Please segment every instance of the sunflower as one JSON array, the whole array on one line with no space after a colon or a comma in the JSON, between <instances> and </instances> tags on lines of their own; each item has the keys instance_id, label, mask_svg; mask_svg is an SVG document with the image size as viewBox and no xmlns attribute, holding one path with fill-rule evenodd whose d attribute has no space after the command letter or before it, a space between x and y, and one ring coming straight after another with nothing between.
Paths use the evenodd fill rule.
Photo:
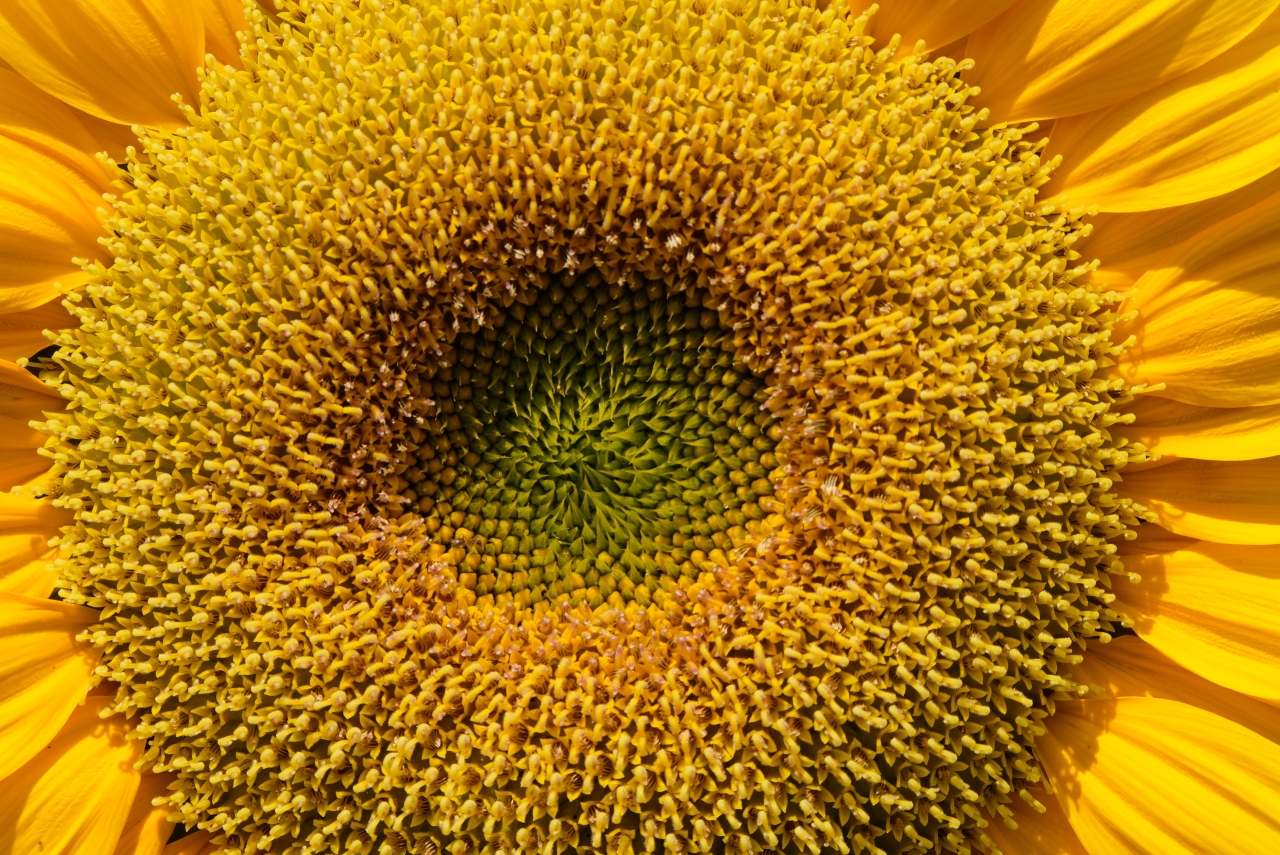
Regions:
<instances>
[{"instance_id":1,"label":"sunflower","mask_svg":"<svg viewBox=\"0 0 1280 855\"><path fill-rule=\"evenodd\" d=\"M0 8L0 418L0 746L0 849L26 855L758 853L1094 855L1280 852L1279 456L1280 322L1280 0L889 0L868 8L803 0L235 0L6 0Z\"/></svg>"}]
</instances>

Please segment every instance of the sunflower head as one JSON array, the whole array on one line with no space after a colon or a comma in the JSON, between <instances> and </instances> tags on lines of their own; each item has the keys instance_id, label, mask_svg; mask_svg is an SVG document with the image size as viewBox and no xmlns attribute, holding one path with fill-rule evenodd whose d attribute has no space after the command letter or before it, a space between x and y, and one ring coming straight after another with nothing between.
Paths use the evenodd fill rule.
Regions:
<instances>
[{"instance_id":1,"label":"sunflower head","mask_svg":"<svg viewBox=\"0 0 1280 855\"><path fill-rule=\"evenodd\" d=\"M145 134L107 221L112 265L95 265L44 379L64 391L69 409L48 422L57 503L76 514L64 537L60 596L102 610L88 637L152 768L177 776L169 802L185 823L213 831L226 853L634 851L972 851L990 815L1044 783L1033 748L1057 694L1081 691L1062 669L1089 640L1112 632L1113 544L1139 517L1112 485L1132 451L1108 430L1131 390L1101 371L1115 360L1115 297L1087 285L1075 242L1089 230L1077 216L1036 200L1051 171L1033 126L1002 126L968 105L967 64L871 44L866 20L817 3L725 0L452 3L289 0L276 20L255 12L239 70L210 62L186 128Z\"/></svg>"}]
</instances>

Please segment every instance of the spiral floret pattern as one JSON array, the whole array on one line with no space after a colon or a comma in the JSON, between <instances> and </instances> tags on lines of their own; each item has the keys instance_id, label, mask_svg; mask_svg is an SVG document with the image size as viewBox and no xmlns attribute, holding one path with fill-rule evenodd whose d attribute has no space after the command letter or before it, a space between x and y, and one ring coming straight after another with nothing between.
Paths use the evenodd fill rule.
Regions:
<instances>
[{"instance_id":1,"label":"spiral floret pattern","mask_svg":"<svg viewBox=\"0 0 1280 855\"><path fill-rule=\"evenodd\" d=\"M764 384L748 370L735 370L730 340L714 312L690 306L684 294L668 300L664 282L644 283L633 291L617 284L605 289L598 275L586 275L569 288L557 283L537 294L532 305L515 304L504 325L457 339L458 364L439 370L435 389L458 414L459 431L437 433L425 447L426 477L420 482L429 533L466 545L462 581L481 595L510 593L522 607L570 594L570 603L598 607L616 591L622 603L648 605L659 590L670 593L681 578L694 579L713 551L737 560L752 541L745 524L766 517L757 501L774 493L766 474L775 467L776 422L753 400Z\"/></svg>"}]
</instances>

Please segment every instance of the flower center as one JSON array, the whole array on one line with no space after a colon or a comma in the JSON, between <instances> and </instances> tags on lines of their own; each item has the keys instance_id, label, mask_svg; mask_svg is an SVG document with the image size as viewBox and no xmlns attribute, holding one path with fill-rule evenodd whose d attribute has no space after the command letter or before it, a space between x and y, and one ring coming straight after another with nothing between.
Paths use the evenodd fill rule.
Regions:
<instances>
[{"instance_id":1,"label":"flower center","mask_svg":"<svg viewBox=\"0 0 1280 855\"><path fill-rule=\"evenodd\" d=\"M730 337L721 329L715 313L692 306L684 294L667 297L663 283L606 288L597 274L535 292L529 305L515 304L502 324L456 340L456 364L437 372L435 388L458 416L460 429L434 434L420 487L430 530L466 545L464 585L474 584L478 595L511 593L524 605L570 593L596 607L615 590L625 600L646 603L659 587L670 591L673 578L694 576L709 554L719 549L719 563L748 540L745 523L764 518L756 499L774 491L766 475L773 462L772 420L752 398L764 385L739 362L735 370Z\"/></svg>"}]
</instances>

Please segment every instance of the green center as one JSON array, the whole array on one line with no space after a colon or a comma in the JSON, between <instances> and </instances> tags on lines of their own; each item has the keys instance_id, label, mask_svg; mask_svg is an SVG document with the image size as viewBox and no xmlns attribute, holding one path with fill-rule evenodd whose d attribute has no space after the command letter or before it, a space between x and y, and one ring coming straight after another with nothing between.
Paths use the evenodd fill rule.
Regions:
<instances>
[{"instance_id":1,"label":"green center","mask_svg":"<svg viewBox=\"0 0 1280 855\"><path fill-rule=\"evenodd\" d=\"M669 295L663 283L607 286L591 275L555 282L513 305L500 322L454 341L453 364L438 370L434 389L449 420L428 439L422 507L465 556L464 585L474 582L478 594L527 594L529 601L567 596L593 602L616 592L625 600L643 599L677 578L726 560L749 539L749 523L764 516L756 501L773 490L766 473L773 467L773 421L754 399L764 383L736 361L715 312L699 307L696 295Z\"/></svg>"}]
</instances>

